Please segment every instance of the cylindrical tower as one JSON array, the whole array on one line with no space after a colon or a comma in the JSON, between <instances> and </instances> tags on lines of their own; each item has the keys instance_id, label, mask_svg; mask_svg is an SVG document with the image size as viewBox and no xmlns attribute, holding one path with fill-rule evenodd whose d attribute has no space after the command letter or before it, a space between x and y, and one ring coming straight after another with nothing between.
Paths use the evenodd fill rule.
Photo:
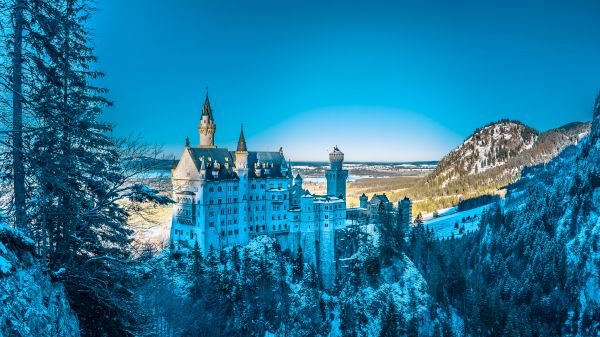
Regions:
<instances>
[{"instance_id":1,"label":"cylindrical tower","mask_svg":"<svg viewBox=\"0 0 600 337\"><path fill-rule=\"evenodd\" d=\"M213 117L212 111L209 100L208 93L207 93L204 104L202 110L201 119L198 128L200 140L200 147L205 148L214 148L214 138L216 131L216 124Z\"/></svg>"},{"instance_id":2,"label":"cylindrical tower","mask_svg":"<svg viewBox=\"0 0 600 337\"><path fill-rule=\"evenodd\" d=\"M329 155L330 165L330 169L326 171L327 187L327 194L333 196L338 197L344 199L346 198L346 182L348 175L348 171L343 169L344 154L336 145Z\"/></svg>"}]
</instances>

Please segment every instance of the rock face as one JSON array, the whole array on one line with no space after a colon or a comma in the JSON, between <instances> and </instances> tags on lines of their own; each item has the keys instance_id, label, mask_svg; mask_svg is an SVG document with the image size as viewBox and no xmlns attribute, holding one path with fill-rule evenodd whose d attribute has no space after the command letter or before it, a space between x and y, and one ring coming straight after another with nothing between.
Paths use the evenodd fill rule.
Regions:
<instances>
[{"instance_id":1,"label":"rock face","mask_svg":"<svg viewBox=\"0 0 600 337\"><path fill-rule=\"evenodd\" d=\"M52 282L50 278L33 256L34 243L20 232L0 222L0 336L59 336L64 337L79 336L79 327L77 319L71 310L62 285L57 282Z\"/></svg>"},{"instance_id":2,"label":"rock face","mask_svg":"<svg viewBox=\"0 0 600 337\"><path fill-rule=\"evenodd\" d=\"M442 159L435 170L428 178L428 182L444 187L450 182L469 176L487 174L490 181L499 181L505 179L514 180L518 178L521 169L525 166L533 165L546 162L553 158L567 146L576 144L589 133L591 123L583 123L575 122L541 133L517 121L503 120L478 129L459 146Z\"/></svg>"}]
</instances>

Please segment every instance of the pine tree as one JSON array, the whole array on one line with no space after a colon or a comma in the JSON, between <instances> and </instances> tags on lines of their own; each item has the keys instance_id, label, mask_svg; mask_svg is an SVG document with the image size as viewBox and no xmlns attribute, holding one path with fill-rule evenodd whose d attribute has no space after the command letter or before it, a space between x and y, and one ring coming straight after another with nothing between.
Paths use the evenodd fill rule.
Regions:
<instances>
[{"instance_id":1,"label":"pine tree","mask_svg":"<svg viewBox=\"0 0 600 337\"><path fill-rule=\"evenodd\" d=\"M193 249L191 253L191 264L189 269L190 283L190 298L194 301L199 300L204 290L204 274L203 257L197 240L194 245Z\"/></svg>"},{"instance_id":2,"label":"pine tree","mask_svg":"<svg viewBox=\"0 0 600 337\"><path fill-rule=\"evenodd\" d=\"M393 296L389 295L386 301L382 316L381 317L381 329L379 335L381 337L394 337L399 336L399 324L400 317Z\"/></svg>"},{"instance_id":3,"label":"pine tree","mask_svg":"<svg viewBox=\"0 0 600 337\"><path fill-rule=\"evenodd\" d=\"M293 261L293 278L295 282L302 279L304 272L304 262L302 248L298 247L297 255L295 259Z\"/></svg>"},{"instance_id":4,"label":"pine tree","mask_svg":"<svg viewBox=\"0 0 600 337\"><path fill-rule=\"evenodd\" d=\"M23 230L26 227L26 203L25 174L23 132L23 103L25 94L23 88L23 69L24 63L23 48L23 37L25 26L25 0L15 0L11 7L13 27L12 34L12 54L10 55L12 63L10 70L12 98L12 128L11 132L12 144L12 161L14 198L15 218L15 226Z\"/></svg>"},{"instance_id":5,"label":"pine tree","mask_svg":"<svg viewBox=\"0 0 600 337\"><path fill-rule=\"evenodd\" d=\"M120 335L125 336L135 335L138 317L134 290L136 279L130 266L133 262L128 249L131 231L126 225L128 212L117 202L127 198L135 202L151 199L163 203L168 199L157 195L154 190L130 183L129 169L123 161L134 159L122 157L135 151L109 137L110 126L98 121L103 109L111 104L104 96L106 89L94 86L91 82L104 74L91 68L95 58L88 38L89 34L85 25L92 10L86 0L31 0L31 15L35 15L35 58L32 70L36 79L31 92L32 112L41 125L31 138L33 148L29 154L32 176L32 193L37 201L31 210L33 231L42 233L40 244L52 270L65 270L61 275L71 306L78 316L83 333L88 336Z\"/></svg>"}]
</instances>

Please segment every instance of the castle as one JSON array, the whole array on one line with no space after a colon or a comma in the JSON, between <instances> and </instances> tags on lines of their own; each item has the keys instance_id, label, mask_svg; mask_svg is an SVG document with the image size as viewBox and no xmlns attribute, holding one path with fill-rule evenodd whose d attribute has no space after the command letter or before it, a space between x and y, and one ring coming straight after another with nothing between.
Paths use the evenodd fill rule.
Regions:
<instances>
[{"instance_id":1,"label":"castle","mask_svg":"<svg viewBox=\"0 0 600 337\"><path fill-rule=\"evenodd\" d=\"M283 250L288 249L294 255L301 247L305 261L316 267L325 287L331 287L335 279L336 266L335 249L335 230L344 227L346 222L346 183L349 172L343 168L344 155L336 146L329 155L330 166L326 173L327 195L314 195L303 189L300 174L293 177L291 167L284 156L282 148L277 151L249 151L241 128L237 148L233 151L215 146L214 139L217 127L207 93L202 110L199 126L200 145L193 147L186 139L186 147L177 165L172 171L173 198L174 202L172 215L171 242L192 247L196 242L205 255L210 248L217 249L233 245L245 245L253 236L268 235L277 239Z\"/></svg>"}]
</instances>

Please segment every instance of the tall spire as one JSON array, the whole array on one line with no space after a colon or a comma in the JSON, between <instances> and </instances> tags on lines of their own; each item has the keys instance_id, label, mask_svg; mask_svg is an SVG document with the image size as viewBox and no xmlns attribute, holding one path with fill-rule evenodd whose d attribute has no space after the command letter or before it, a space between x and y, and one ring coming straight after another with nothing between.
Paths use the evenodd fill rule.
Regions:
<instances>
[{"instance_id":1,"label":"tall spire","mask_svg":"<svg viewBox=\"0 0 600 337\"><path fill-rule=\"evenodd\" d=\"M215 148L214 142L214 138L216 130L216 124L213 117L212 110L209 99L208 94L208 86L206 89L206 96L204 104L202 108L202 113L198 127L198 130L200 138L200 148Z\"/></svg>"},{"instance_id":2,"label":"tall spire","mask_svg":"<svg viewBox=\"0 0 600 337\"><path fill-rule=\"evenodd\" d=\"M245 139L243 131L243 124L242 124L239 138L237 148L237 152L247 152L246 140Z\"/></svg>"},{"instance_id":3,"label":"tall spire","mask_svg":"<svg viewBox=\"0 0 600 337\"><path fill-rule=\"evenodd\" d=\"M212 110L209 99L208 92L208 87L206 87L206 96L204 104L202 110L202 116L208 116L210 120L213 120Z\"/></svg>"}]
</instances>

